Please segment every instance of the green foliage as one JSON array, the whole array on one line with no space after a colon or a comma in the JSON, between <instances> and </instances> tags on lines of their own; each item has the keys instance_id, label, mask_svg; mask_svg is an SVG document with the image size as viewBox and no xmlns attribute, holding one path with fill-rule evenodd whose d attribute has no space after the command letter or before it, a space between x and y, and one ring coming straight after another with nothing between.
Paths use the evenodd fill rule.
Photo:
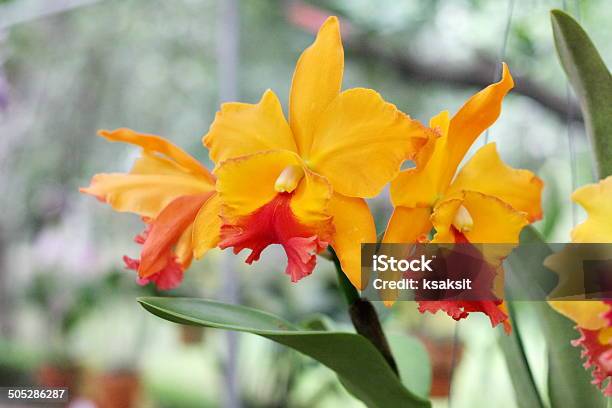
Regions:
<instances>
[{"instance_id":1,"label":"green foliage","mask_svg":"<svg viewBox=\"0 0 612 408\"><path fill-rule=\"evenodd\" d=\"M523 375L531 374L522 344L521 338L530 334L518 332L517 322L528 315L537 317L540 323L541 334L546 341L548 357L548 390L551 408L576 407L591 407L595 408L605 406L605 400L600 391L590 383L590 373L584 369L579 349L571 345L571 340L578 338L578 332L573 328L574 324L551 308L546 302L539 301L524 302L521 308L510 309L515 331L513 335L516 339L506 340L507 345L502 344L502 348L506 355L518 399L529 406L527 402L535 399L536 391L533 378L519 378ZM538 232L531 227L526 227L521 234L521 243L539 243L538 248L542 248L539 258L543 260L552 253ZM523 263L529 257L521 256L520 246L507 261L506 268L517 270L528 268L534 271L534 265L527 265ZM515 287L527 293L536 285L528 281L517 282ZM536 275L546 275L546 271L538 271ZM512 275L521 278L522 274L517 273Z\"/></svg>"},{"instance_id":2,"label":"green foliage","mask_svg":"<svg viewBox=\"0 0 612 408\"><path fill-rule=\"evenodd\" d=\"M559 58L569 80L579 100L585 121L586 129L591 141L597 162L598 178L604 178L612 174L612 102L612 77L601 57L588 35L572 17L560 10L552 10L551 17L554 37Z\"/></svg>"},{"instance_id":3,"label":"green foliage","mask_svg":"<svg viewBox=\"0 0 612 408\"><path fill-rule=\"evenodd\" d=\"M426 384L408 381L418 387L418 391L409 391L392 371L382 356L367 339L359 335L347 332L315 330L306 330L273 315L255 309L192 298L163 298L147 297L138 299L142 306L150 312L164 319L177 323L217 328L257 334L296 350L317 360L336 372L343 385L355 396L371 407L389 407L393 406L412 407L430 407L430 402L414 394L425 394ZM417 365L402 363L402 373L409 373L413 376L423 375L423 372L415 372Z\"/></svg>"},{"instance_id":4,"label":"green foliage","mask_svg":"<svg viewBox=\"0 0 612 408\"><path fill-rule=\"evenodd\" d=\"M537 387L534 376L529 363L523 341L523 337L517 324L514 324L512 332L508 335L502 335L499 339L499 344L503 352L508 369L516 394L517 404L522 408L543 408L545 407ZM514 323L517 316L514 305L509 302L507 304L511 319Z\"/></svg>"}]
</instances>

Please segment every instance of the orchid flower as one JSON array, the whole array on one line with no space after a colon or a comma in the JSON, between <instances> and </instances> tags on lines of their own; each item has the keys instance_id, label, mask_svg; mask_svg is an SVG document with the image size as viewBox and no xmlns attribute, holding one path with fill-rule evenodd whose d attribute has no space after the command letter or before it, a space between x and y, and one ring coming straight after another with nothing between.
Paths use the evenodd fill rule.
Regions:
<instances>
[{"instance_id":1,"label":"orchid flower","mask_svg":"<svg viewBox=\"0 0 612 408\"><path fill-rule=\"evenodd\" d=\"M468 242L477 244L484 243L516 243L521 229L530 222L540 219L542 215L541 202L542 181L529 171L513 169L502 162L494 143L487 144L478 150L458 173L457 169L474 142L500 115L503 98L513 86L513 80L507 67L503 64L502 78L470 98L451 119L446 111L431 119L430 126L439 132L439 137L430 139L428 143L416 156L416 167L401 172L391 185L391 199L395 207L382 242L414 242L427 241L429 232L434 229L435 233L431 242L438 243ZM419 306L420 312L444 310L456 320L467 317L470 312L480 311L488 315L493 326L507 319L507 315L500 308L502 302L486 301L422 301Z\"/></svg>"},{"instance_id":2,"label":"orchid flower","mask_svg":"<svg viewBox=\"0 0 612 408\"><path fill-rule=\"evenodd\" d=\"M219 204L215 189L215 177L199 162L181 149L159 136L136 133L126 128L113 131L101 131L100 135L113 142L124 142L142 147L142 154L128 174L116 173L94 175L88 188L81 188L81 192L90 194L107 203L116 211L139 214L147 226L144 232L134 239L143 246L139 260L125 256L124 260L128 268L137 270L140 284L152 282L160 289L165 290L178 286L182 280L184 271L191 263L195 248L201 254L216 246L219 240L220 221L218 217Z\"/></svg>"},{"instance_id":3,"label":"orchid flower","mask_svg":"<svg viewBox=\"0 0 612 408\"><path fill-rule=\"evenodd\" d=\"M605 380L612 377L612 301L550 301L549 304L556 310L576 323L581 336L579 339L572 341L573 345L582 347L584 357L586 357L585 368L593 367L593 383L602 388ZM572 231L572 242L579 243L612 243L612 175L596 184L587 185L576 190L571 197L587 211L588 217L586 221L575 227ZM604 388L605 396L612 396L612 380Z\"/></svg>"},{"instance_id":4,"label":"orchid flower","mask_svg":"<svg viewBox=\"0 0 612 408\"><path fill-rule=\"evenodd\" d=\"M281 244L289 259L286 272L294 282L310 274L316 264L316 254L331 245L338 257L343 270L355 287L362 288L360 257L360 243L376 241L375 224L365 199L376 196L399 172L402 162L413 158L420 147L426 143L431 131L396 108L371 89L357 88L341 91L344 59L339 23L337 17L330 17L322 25L313 44L303 52L296 65L289 98L289 120L285 119L279 99L273 91L267 90L257 104L235 103L223 104L203 141L216 165L217 188L222 207L221 248L233 247L235 254L248 247L252 252L246 259L247 264L258 260L262 251L271 244Z\"/></svg>"}]
</instances>

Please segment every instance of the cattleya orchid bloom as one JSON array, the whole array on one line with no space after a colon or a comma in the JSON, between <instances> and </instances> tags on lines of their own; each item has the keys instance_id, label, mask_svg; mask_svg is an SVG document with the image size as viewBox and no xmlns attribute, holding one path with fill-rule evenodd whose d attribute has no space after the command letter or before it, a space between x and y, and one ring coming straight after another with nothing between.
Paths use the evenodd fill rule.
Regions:
<instances>
[{"instance_id":1,"label":"cattleya orchid bloom","mask_svg":"<svg viewBox=\"0 0 612 408\"><path fill-rule=\"evenodd\" d=\"M142 217L146 225L145 231L134 239L143 246L139 260L125 256L124 260L128 268L137 270L140 284L152 282L160 289L167 290L178 286L182 280L184 270L190 266L195 248L201 254L216 246L219 240L220 221L218 216L219 204L215 189L215 177L195 159L181 149L159 136L137 133L125 128L112 131L100 131L100 135L113 142L124 142L142 147L142 153L128 174L115 173L94 175L89 186L79 191L90 194L107 203L116 211L136 213Z\"/></svg>"},{"instance_id":2,"label":"cattleya orchid bloom","mask_svg":"<svg viewBox=\"0 0 612 408\"><path fill-rule=\"evenodd\" d=\"M339 259L343 270L354 286L362 288L360 257L360 243L377 241L373 218L364 199L377 195L399 172L402 162L414 158L419 148L427 142L430 131L389 103L373 90L358 88L341 91L344 57L338 19L330 16L322 25L313 44L302 53L295 68L289 99L289 120L285 119L279 99L272 90L267 90L257 104L235 103L223 104L203 141L216 165L217 189L222 206L221 248L233 247L235 254L246 248L252 251L245 262L258 260L262 251L271 244L281 244L289 258L286 272L294 282L310 274L315 266L316 254L331 244Z\"/></svg>"},{"instance_id":3,"label":"cattleya orchid bloom","mask_svg":"<svg viewBox=\"0 0 612 408\"><path fill-rule=\"evenodd\" d=\"M439 137L430 139L428 143L416 156L415 167L401 172L391 185L391 199L395 207L382 242L424 242L433 227L435 231L431 243L517 243L520 231L526 224L542 218L541 201L542 181L529 171L513 169L502 162L494 143L487 144L478 150L458 173L457 168L478 136L494 123L500 114L503 99L514 84L507 66L503 64L502 78L470 98L451 119L446 111L431 119L430 126L439 132ZM485 301L422 301L419 305L420 312L444 310L455 320L467 317L468 313L478 311L486 313L494 326L508 319L502 308L501 302Z\"/></svg>"},{"instance_id":4,"label":"cattleya orchid bloom","mask_svg":"<svg viewBox=\"0 0 612 408\"><path fill-rule=\"evenodd\" d=\"M612 396L612 380L604 387L604 381L612 376L612 301L550 301L549 304L556 310L576 323L580 338L572 342L573 345L583 347L582 356L586 357L585 368L595 367L592 372L593 383L604 390L605 396ZM572 234L572 242L579 243L612 243L612 175L596 184L588 185L578 189L572 194L572 199L583 207L587 211L588 219L573 229Z\"/></svg>"}]
</instances>

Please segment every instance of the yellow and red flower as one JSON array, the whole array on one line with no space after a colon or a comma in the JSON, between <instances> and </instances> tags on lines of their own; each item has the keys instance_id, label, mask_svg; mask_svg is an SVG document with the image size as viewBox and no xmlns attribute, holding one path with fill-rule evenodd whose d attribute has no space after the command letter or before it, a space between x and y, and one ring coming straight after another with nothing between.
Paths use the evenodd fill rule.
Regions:
<instances>
[{"instance_id":1,"label":"yellow and red flower","mask_svg":"<svg viewBox=\"0 0 612 408\"><path fill-rule=\"evenodd\" d=\"M431 242L438 243L468 242L473 243L516 243L521 229L529 223L542 218L541 201L542 181L529 171L513 169L502 162L494 143L488 144L478 150L458 173L457 168L478 136L494 123L500 114L502 101L514 84L507 66L503 64L502 78L470 98L451 119L446 111L431 119L430 126L438 131L439 137L430 139L427 145L416 156L416 167L401 172L391 185L391 198L395 209L388 225L383 242L411 242L426 241L431 230L436 230ZM501 307L501 301L458 301L420 302L420 312L444 310L456 320L466 317L469 313L478 311L487 313L493 326L508 319Z\"/></svg>"},{"instance_id":2,"label":"yellow and red flower","mask_svg":"<svg viewBox=\"0 0 612 408\"><path fill-rule=\"evenodd\" d=\"M113 142L124 142L142 147L142 156L137 160L129 173L98 174L93 177L89 187L82 188L81 192L93 195L117 211L135 213L141 216L146 224L145 232L135 238L144 247L138 260L125 256L124 260L128 268L137 270L140 284L152 282L162 290L172 289L180 284L185 269L190 266L195 248L201 254L216 246L219 240L220 221L218 216L219 205L215 190L215 177L193 157L159 136L136 133L128 129L120 129L113 131L101 131L100 135Z\"/></svg>"},{"instance_id":3,"label":"yellow and red flower","mask_svg":"<svg viewBox=\"0 0 612 408\"><path fill-rule=\"evenodd\" d=\"M376 241L375 226L365 198L373 197L398 174L402 162L414 157L419 148L427 142L430 131L385 101L374 90L358 88L341 91L344 57L338 19L330 16L322 25L314 42L299 58L294 72L289 101L289 121L285 119L280 102L272 90L267 90L257 104L233 103L223 104L203 142L209 149L211 158L216 164L217 188L222 207L221 248L233 247L235 253L247 248L252 251L245 262L250 263L258 259L262 251L270 244L280 244L288 255L287 273L294 282L311 273L315 265L317 253L331 244L338 256L344 271L355 286L361 289L360 243Z\"/></svg>"},{"instance_id":4,"label":"yellow and red flower","mask_svg":"<svg viewBox=\"0 0 612 408\"><path fill-rule=\"evenodd\" d=\"M580 338L572 342L573 345L582 347L582 356L586 357L585 368L594 367L592 373L594 384L602 388L606 379L612 378L612 301L550 301L549 304L556 310L576 323ZM587 220L574 228L572 232L572 242L579 243L612 243L612 175L596 184L588 185L578 189L572 194L572 199L583 207L588 215ZM609 381L604 389L604 394L612 397L612 381Z\"/></svg>"}]
</instances>

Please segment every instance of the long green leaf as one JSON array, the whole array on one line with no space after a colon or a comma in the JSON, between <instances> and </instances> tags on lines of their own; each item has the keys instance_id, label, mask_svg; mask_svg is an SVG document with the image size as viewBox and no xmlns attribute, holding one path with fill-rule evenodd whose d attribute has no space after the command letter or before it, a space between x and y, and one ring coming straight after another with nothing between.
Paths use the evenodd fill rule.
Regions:
<instances>
[{"instance_id":1,"label":"long green leaf","mask_svg":"<svg viewBox=\"0 0 612 408\"><path fill-rule=\"evenodd\" d=\"M405 388L378 351L367 339L360 335L346 332L304 330L278 317L255 309L192 298L163 298L148 297L137 299L146 310L164 319L177 323L210 327L251 333L259 335L294 349L317 360L336 372L340 380L350 392L370 407L394 407L421 408L430 407L430 402L417 396Z\"/></svg>"},{"instance_id":2,"label":"long green leaf","mask_svg":"<svg viewBox=\"0 0 612 408\"><path fill-rule=\"evenodd\" d=\"M612 77L604 62L587 34L575 20L567 14L560 10L552 10L551 15L552 25L555 42L560 61L573 88L580 102L588 135L591 140L597 162L598 178L604 178L612 174Z\"/></svg>"},{"instance_id":3,"label":"long green leaf","mask_svg":"<svg viewBox=\"0 0 612 408\"><path fill-rule=\"evenodd\" d=\"M432 379L431 366L427 350L421 341L417 338L412 336L401 334L391 334L387 336L400 373L401 380L404 386L419 396L427 399L431 390L431 381Z\"/></svg>"},{"instance_id":4,"label":"long green leaf","mask_svg":"<svg viewBox=\"0 0 612 408\"><path fill-rule=\"evenodd\" d=\"M579 349L571 345L571 341L579 336L572 322L552 309L547 302L541 301L523 302L520 312L514 316L515 321L526 315L537 316L541 326L541 334L546 340L548 359L548 391L551 408L580 407L600 408L605 406L605 400L600 391L590 383L591 379L590 373L582 366L582 360ZM531 227L526 227L521 234L521 243L539 243L538 247L542 250L538 257L543 260L552 253L537 231ZM528 256L521 256L521 246L506 261L511 270L535 270L535 265L527 265L523 262L533 262L533 253ZM529 291L534 287L533 282L525 281L522 285L522 290ZM542 270L534 273L539 276L545 276L548 271ZM513 276L524 276L524 274L516 273ZM545 268L542 264L541 268Z\"/></svg>"},{"instance_id":5,"label":"long green leaf","mask_svg":"<svg viewBox=\"0 0 612 408\"><path fill-rule=\"evenodd\" d=\"M513 386L515 390L517 403L520 408L543 408L545 407L536 384L535 379L526 354L521 333L517 323L518 316L512 302L508 302L507 305L511 319L514 323L512 331L509 335L500 335L499 341L508 369Z\"/></svg>"}]
</instances>

